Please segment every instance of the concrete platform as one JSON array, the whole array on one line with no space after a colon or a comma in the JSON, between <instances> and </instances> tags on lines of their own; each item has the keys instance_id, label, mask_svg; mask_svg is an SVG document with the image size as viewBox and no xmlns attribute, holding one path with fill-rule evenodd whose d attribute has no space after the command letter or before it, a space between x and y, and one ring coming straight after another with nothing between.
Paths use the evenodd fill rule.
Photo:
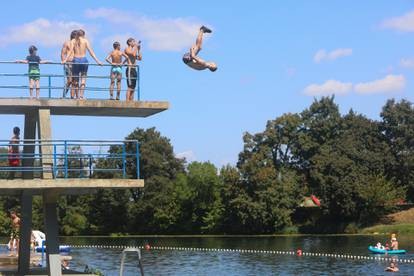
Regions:
<instances>
[{"instance_id":1,"label":"concrete platform","mask_svg":"<svg viewBox=\"0 0 414 276\"><path fill-rule=\"evenodd\" d=\"M45 190L52 190L56 191L60 194L83 194L92 193L99 189L121 189L140 188L144 187L144 180L140 179L26 179L16 179L14 180L0 180L0 195L20 195L23 190L29 190L34 194L41 194Z\"/></svg>"},{"instance_id":2,"label":"concrete platform","mask_svg":"<svg viewBox=\"0 0 414 276\"><path fill-rule=\"evenodd\" d=\"M35 111L41 108L51 109L50 110L51 115L64 115L87 116L127 117L147 117L169 109L169 103L164 101L134 101L130 102L110 100L100 100L88 99L84 100L62 99L50 99L46 98L37 100L38 99L18 98L0 98L0 114L24 114L31 111Z\"/></svg>"},{"instance_id":3,"label":"concrete platform","mask_svg":"<svg viewBox=\"0 0 414 276\"><path fill-rule=\"evenodd\" d=\"M10 256L7 254L0 254L0 271L7 270L12 270L16 268L17 268L18 261L18 257L16 256ZM41 254L31 252L30 258L30 262L31 266L35 267L42 261L42 257ZM62 255L60 256L62 261L65 260L71 261L72 257L68 255Z\"/></svg>"},{"instance_id":4,"label":"concrete platform","mask_svg":"<svg viewBox=\"0 0 414 276\"><path fill-rule=\"evenodd\" d=\"M27 275L47 275L46 268L42 268L37 266L41 261L41 255L32 253L30 257L30 264L31 266L29 274L19 274L17 271L17 265L18 261L16 256L9 256L6 254L0 254L0 276L15 276L20 275L18 276ZM95 274L84 273L75 271L68 269L70 270L64 270L62 271L64 275L83 275L81 276L89 275L93 275ZM62 255L60 260L72 260L72 257L67 255Z\"/></svg>"}]
</instances>

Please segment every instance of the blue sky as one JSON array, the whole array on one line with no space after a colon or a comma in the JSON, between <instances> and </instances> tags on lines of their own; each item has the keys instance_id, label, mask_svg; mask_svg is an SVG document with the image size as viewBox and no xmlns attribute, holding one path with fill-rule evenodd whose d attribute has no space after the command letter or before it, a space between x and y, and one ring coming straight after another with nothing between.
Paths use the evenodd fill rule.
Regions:
<instances>
[{"instance_id":1,"label":"blue sky","mask_svg":"<svg viewBox=\"0 0 414 276\"><path fill-rule=\"evenodd\" d=\"M80 26L85 29L99 58L103 60L111 48L112 42L119 39L124 46L126 37L132 36L143 41L143 60L141 66L141 91L143 100L165 100L171 102L171 109L153 117L143 119L74 117L53 117L53 139L121 139L136 127L155 127L172 140L176 153L191 160L210 161L219 166L228 163L235 163L242 148L242 135L246 130L253 133L263 130L267 121L287 112L299 112L311 104L315 96L334 94L343 114L351 108L376 120L386 100L391 97L413 101L414 47L414 2L406 0L336 1L209 1L56 1L20 1L3 6L0 21L0 60L12 60L24 58L29 45L37 44L41 58L58 61L60 46L73 28ZM216 73L192 71L182 63L181 56L194 40L199 24L211 26L214 32L208 36L200 56L205 59L215 61L219 68ZM9 138L12 127L17 124L23 127L23 117L2 116L0 134L5 139ZM24 65L0 65L1 72L26 72ZM45 65L41 69L43 73L61 73L61 68ZM3 95L25 96L27 91L3 91ZM107 68L92 68L92 73L107 74ZM106 94L88 93L87 97L106 97ZM1 83L12 81L2 78ZM101 82L99 86L106 86L107 82Z\"/></svg>"}]
</instances>

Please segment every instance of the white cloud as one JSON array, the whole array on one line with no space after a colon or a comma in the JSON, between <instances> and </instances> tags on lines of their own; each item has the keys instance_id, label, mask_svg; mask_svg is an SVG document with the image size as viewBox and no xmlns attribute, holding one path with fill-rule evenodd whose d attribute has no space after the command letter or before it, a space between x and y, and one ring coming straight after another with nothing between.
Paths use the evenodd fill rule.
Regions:
<instances>
[{"instance_id":1,"label":"white cloud","mask_svg":"<svg viewBox=\"0 0 414 276\"><path fill-rule=\"evenodd\" d=\"M414 32L414 11L411 11L401 16L391 18L384 20L381 24L381 26L388 29L391 29L402 32Z\"/></svg>"},{"instance_id":2,"label":"white cloud","mask_svg":"<svg viewBox=\"0 0 414 276\"><path fill-rule=\"evenodd\" d=\"M322 49L318 50L314 56L314 61L315 63L319 63L323 61L332 61L338 59L338 58L352 55L353 51L351 48L339 48L328 52L324 49Z\"/></svg>"},{"instance_id":3,"label":"white cloud","mask_svg":"<svg viewBox=\"0 0 414 276\"><path fill-rule=\"evenodd\" d=\"M387 75L385 78L372 81L371 82L359 83L355 85L355 90L357 93L364 94L370 94L381 93L394 92L399 91L405 88L406 82L405 77L402 75Z\"/></svg>"},{"instance_id":4,"label":"white cloud","mask_svg":"<svg viewBox=\"0 0 414 276\"><path fill-rule=\"evenodd\" d=\"M176 154L176 158L181 158L179 159L185 158L188 163L190 163L196 160L196 157L193 151L191 150L187 150L189 151L186 151L179 153Z\"/></svg>"},{"instance_id":5,"label":"white cloud","mask_svg":"<svg viewBox=\"0 0 414 276\"><path fill-rule=\"evenodd\" d=\"M12 44L21 43L33 44L46 47L61 46L64 41L69 39L70 32L75 29L83 28L86 29L82 23L71 21L52 21L42 18L35 19L37 20L20 25L9 27L4 33L0 35L0 46L4 47Z\"/></svg>"},{"instance_id":6,"label":"white cloud","mask_svg":"<svg viewBox=\"0 0 414 276\"><path fill-rule=\"evenodd\" d=\"M311 96L320 96L336 94L337 95L342 95L346 94L350 91L352 90L352 83L344 83L339 81L333 80L329 80L322 84L312 84L308 86L304 89L304 94Z\"/></svg>"},{"instance_id":7,"label":"white cloud","mask_svg":"<svg viewBox=\"0 0 414 276\"><path fill-rule=\"evenodd\" d=\"M399 67L409 68L413 68L414 66L414 58L404 58L402 60L401 58L399 65L401 66Z\"/></svg>"},{"instance_id":8,"label":"white cloud","mask_svg":"<svg viewBox=\"0 0 414 276\"><path fill-rule=\"evenodd\" d=\"M135 33L139 37L138 39L146 40L150 49L161 51L179 51L186 48L190 48L194 42L199 28L202 24L198 20L191 18L172 18L156 19L138 15L126 12L116 9L98 8L100 9L88 10L85 12L85 16L89 18L96 19L100 18L117 25L122 25L122 28L128 32Z\"/></svg>"}]
</instances>

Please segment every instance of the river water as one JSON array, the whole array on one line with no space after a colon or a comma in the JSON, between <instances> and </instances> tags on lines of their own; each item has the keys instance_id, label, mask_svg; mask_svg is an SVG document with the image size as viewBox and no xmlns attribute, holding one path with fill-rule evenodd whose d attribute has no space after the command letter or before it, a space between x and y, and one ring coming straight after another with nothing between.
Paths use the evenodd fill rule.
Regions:
<instances>
[{"instance_id":1,"label":"river water","mask_svg":"<svg viewBox=\"0 0 414 276\"><path fill-rule=\"evenodd\" d=\"M388 264L383 261L369 260L353 260L338 258L264 254L260 253L208 252L165 250L142 250L145 275L212 275L216 276L223 275L379 275L393 275L383 271ZM371 256L367 249L368 245L375 244L379 241L384 243L388 236L288 236L266 237L206 237L200 238L188 237L114 238L78 237L61 239L61 244L84 245L105 245L140 246L148 243L153 246L242 249L293 251L299 248L306 252L332 253ZM82 272L87 264L90 268L97 268L106 276L119 275L121 249L107 249L92 247L86 248L73 248L70 254L73 258L70 264L71 268ZM399 236L400 248L408 250L408 254L397 257L401 259L414 259L414 236ZM127 258L125 276L140 275L138 270L136 257L132 255ZM407 275L414 276L414 263L400 263L398 275Z\"/></svg>"}]
</instances>

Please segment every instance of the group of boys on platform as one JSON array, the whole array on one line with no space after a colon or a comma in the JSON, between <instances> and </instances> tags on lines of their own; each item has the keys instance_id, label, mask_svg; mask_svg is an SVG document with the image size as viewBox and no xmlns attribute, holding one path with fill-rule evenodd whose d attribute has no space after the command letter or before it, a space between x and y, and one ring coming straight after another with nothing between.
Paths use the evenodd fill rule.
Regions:
<instances>
[{"instance_id":1,"label":"group of boys on platform","mask_svg":"<svg viewBox=\"0 0 414 276\"><path fill-rule=\"evenodd\" d=\"M65 98L69 90L71 99L85 99L84 94L86 83L88 68L88 60L86 56L87 51L99 66L104 64L96 57L89 41L85 36L85 31L81 29L79 30L73 30L70 35L70 39L64 43L61 52L61 62L64 66L65 72L66 82L64 87L63 96ZM115 80L117 85L116 101L120 99L122 74L122 67L126 65L126 78L127 82L126 101L133 101L138 76L136 67L137 67L136 61L142 59L141 50L141 41L136 42L134 38L130 38L126 41L127 46L124 51L121 51L121 45L118 41L113 43L113 49L105 59L111 65L110 76L111 81L109 90L110 94L110 100L114 99L114 93ZM29 54L25 60L17 60L18 63L27 63L29 67L28 70L30 98L33 98L33 89L36 88L36 98L39 99L40 95L40 71L39 64L51 63L51 61L41 59L37 54L37 47L33 45L29 47Z\"/></svg>"}]
</instances>

